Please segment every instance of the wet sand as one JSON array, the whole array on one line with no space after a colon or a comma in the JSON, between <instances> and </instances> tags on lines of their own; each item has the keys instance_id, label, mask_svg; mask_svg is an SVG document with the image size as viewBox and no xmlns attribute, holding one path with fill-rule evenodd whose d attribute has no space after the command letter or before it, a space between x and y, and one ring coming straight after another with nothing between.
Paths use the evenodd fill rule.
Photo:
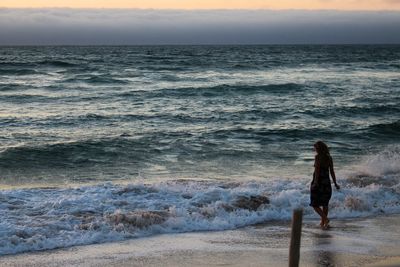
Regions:
<instances>
[{"instance_id":1,"label":"wet sand","mask_svg":"<svg viewBox=\"0 0 400 267\"><path fill-rule=\"evenodd\" d=\"M235 230L174 234L167 234L112 243L89 245L46 251L4 256L0 258L0 266L146 266L287 266L288 262L287 258L290 239L290 222L269 222L264 224L247 227ZM392 215L363 219L331 220L331 227L328 231L319 229L317 220L305 220L303 226L301 246L300 266L363 266L371 264L390 266L399 266L400 261L400 215Z\"/></svg>"}]
</instances>

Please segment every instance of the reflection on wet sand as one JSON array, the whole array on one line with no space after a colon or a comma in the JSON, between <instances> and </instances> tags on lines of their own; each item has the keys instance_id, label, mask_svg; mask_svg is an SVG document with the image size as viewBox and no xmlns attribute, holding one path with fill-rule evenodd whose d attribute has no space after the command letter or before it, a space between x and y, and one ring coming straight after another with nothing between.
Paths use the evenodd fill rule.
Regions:
<instances>
[{"instance_id":1,"label":"reflection on wet sand","mask_svg":"<svg viewBox=\"0 0 400 267\"><path fill-rule=\"evenodd\" d=\"M330 250L333 240L333 236L330 234L326 232L322 233L314 233L313 236L313 243L316 248L314 257L316 266L336 266L334 253Z\"/></svg>"}]
</instances>

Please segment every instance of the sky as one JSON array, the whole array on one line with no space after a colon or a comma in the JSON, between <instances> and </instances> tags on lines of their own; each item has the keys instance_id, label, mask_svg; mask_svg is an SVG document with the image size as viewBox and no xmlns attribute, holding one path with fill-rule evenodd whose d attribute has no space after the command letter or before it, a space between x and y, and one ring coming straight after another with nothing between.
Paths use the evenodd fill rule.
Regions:
<instances>
[{"instance_id":1,"label":"sky","mask_svg":"<svg viewBox=\"0 0 400 267\"><path fill-rule=\"evenodd\" d=\"M68 1L52 0L19 1L0 0L0 45L116 45L179 44L360 44L400 44L400 0L298 0L294 1L286 0L277 1L259 0L246 1L238 0L221 1L157 0L136 1L118 0L111 1L95 0Z\"/></svg>"},{"instance_id":2,"label":"sky","mask_svg":"<svg viewBox=\"0 0 400 267\"><path fill-rule=\"evenodd\" d=\"M112 0L114 1L106 0L1 0L0 7L22 8L29 7L41 8L46 7L59 7L82 8L142 8L165 9L309 9L313 10L318 9L353 10L400 10L400 0Z\"/></svg>"}]
</instances>

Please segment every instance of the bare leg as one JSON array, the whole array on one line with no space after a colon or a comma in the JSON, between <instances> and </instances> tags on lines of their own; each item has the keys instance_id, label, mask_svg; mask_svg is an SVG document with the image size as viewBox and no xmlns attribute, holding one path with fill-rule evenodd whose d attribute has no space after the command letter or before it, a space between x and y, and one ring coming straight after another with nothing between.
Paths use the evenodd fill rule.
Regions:
<instances>
[{"instance_id":1,"label":"bare leg","mask_svg":"<svg viewBox=\"0 0 400 267\"><path fill-rule=\"evenodd\" d=\"M326 227L327 227L329 223L328 214L329 210L328 206L323 206L323 212L326 218L324 225Z\"/></svg>"},{"instance_id":2,"label":"bare leg","mask_svg":"<svg viewBox=\"0 0 400 267\"><path fill-rule=\"evenodd\" d=\"M316 212L320 215L321 219L321 223L320 224L322 228L325 224L327 220L327 218L324 212L320 207L316 206L313 207Z\"/></svg>"}]
</instances>

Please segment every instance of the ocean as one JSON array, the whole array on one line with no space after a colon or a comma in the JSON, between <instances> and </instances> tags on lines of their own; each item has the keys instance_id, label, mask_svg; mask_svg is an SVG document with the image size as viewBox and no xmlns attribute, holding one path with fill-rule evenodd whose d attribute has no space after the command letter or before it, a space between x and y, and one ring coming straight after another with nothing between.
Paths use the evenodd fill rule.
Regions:
<instances>
[{"instance_id":1,"label":"ocean","mask_svg":"<svg viewBox=\"0 0 400 267\"><path fill-rule=\"evenodd\" d=\"M400 214L400 45L276 45L272 46L112 46L0 47L0 251L1 255L121 240L158 234L232 229L272 220L289 220L293 208L304 207L306 218L316 218L309 205L309 188L313 171L313 143L320 139L329 144L341 190L334 192L330 205L332 219Z\"/></svg>"}]
</instances>

